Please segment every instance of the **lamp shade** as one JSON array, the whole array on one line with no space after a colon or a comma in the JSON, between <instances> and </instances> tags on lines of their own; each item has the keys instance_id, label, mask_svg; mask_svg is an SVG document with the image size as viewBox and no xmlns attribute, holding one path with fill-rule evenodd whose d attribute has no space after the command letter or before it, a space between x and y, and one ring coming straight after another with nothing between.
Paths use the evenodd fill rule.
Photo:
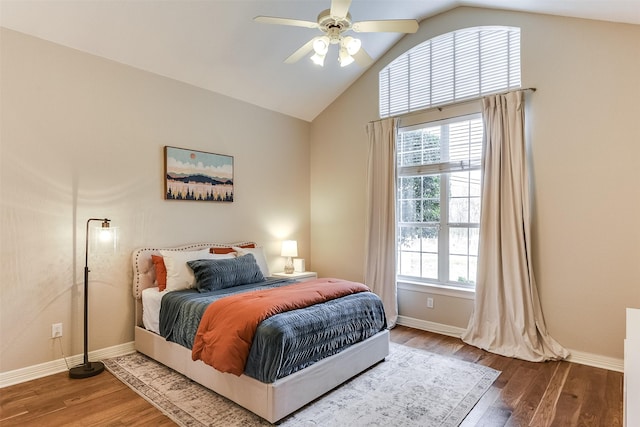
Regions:
<instances>
[{"instance_id":1,"label":"lamp shade","mask_svg":"<svg viewBox=\"0 0 640 427\"><path fill-rule=\"evenodd\" d=\"M320 55L316 53L310 58L313 63L319 66L324 66L325 57L327 56L323 55Z\"/></svg>"},{"instance_id":2,"label":"lamp shade","mask_svg":"<svg viewBox=\"0 0 640 427\"><path fill-rule=\"evenodd\" d=\"M97 253L106 254L116 252L118 245L119 229L104 222L103 222L101 226L95 227L90 231L92 238L92 243L90 246L91 250Z\"/></svg>"},{"instance_id":3,"label":"lamp shade","mask_svg":"<svg viewBox=\"0 0 640 427\"><path fill-rule=\"evenodd\" d=\"M282 242L282 247L281 256L286 257L297 257L298 255L297 245L297 241L293 240L286 240Z\"/></svg>"},{"instance_id":4,"label":"lamp shade","mask_svg":"<svg viewBox=\"0 0 640 427\"><path fill-rule=\"evenodd\" d=\"M354 58L349 54L345 48L341 48L339 52L339 60L341 67L344 67L354 62Z\"/></svg>"},{"instance_id":5,"label":"lamp shade","mask_svg":"<svg viewBox=\"0 0 640 427\"><path fill-rule=\"evenodd\" d=\"M321 36L321 37L316 38L314 42L313 43L313 48L316 54L323 56L327 54L330 42L329 37L325 36Z\"/></svg>"},{"instance_id":6,"label":"lamp shade","mask_svg":"<svg viewBox=\"0 0 640 427\"><path fill-rule=\"evenodd\" d=\"M342 47L346 48L347 51L349 55L354 55L360 50L361 46L361 42L359 39L351 37L352 36L347 36L342 40L341 45Z\"/></svg>"}]
</instances>

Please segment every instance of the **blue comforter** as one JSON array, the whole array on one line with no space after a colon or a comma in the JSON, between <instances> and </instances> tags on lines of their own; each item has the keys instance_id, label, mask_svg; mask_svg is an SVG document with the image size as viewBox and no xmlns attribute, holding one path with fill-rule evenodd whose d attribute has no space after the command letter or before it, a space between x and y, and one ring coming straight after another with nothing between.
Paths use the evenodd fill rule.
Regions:
<instances>
[{"instance_id":1,"label":"blue comforter","mask_svg":"<svg viewBox=\"0 0 640 427\"><path fill-rule=\"evenodd\" d=\"M385 315L381 300L372 292L362 292L302 309L281 313L264 320L257 329L245 369L245 374L266 383L270 383L310 365L319 360L339 352L350 345L371 337L386 327ZM293 284L291 280L270 278L264 282L205 293L200 293L196 290L188 290L167 293L162 299L160 314L160 332L163 337L191 349L200 320L208 305L216 300L232 294Z\"/></svg>"}]
</instances>

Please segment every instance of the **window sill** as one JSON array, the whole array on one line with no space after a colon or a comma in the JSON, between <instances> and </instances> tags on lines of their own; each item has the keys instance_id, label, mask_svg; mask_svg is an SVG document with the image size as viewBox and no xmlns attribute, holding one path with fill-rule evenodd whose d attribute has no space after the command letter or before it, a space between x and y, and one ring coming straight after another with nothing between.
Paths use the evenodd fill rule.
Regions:
<instances>
[{"instance_id":1,"label":"window sill","mask_svg":"<svg viewBox=\"0 0 640 427\"><path fill-rule=\"evenodd\" d=\"M475 290L471 289L465 289L439 284L416 282L405 280L398 280L397 283L398 289L434 294L466 299L475 299Z\"/></svg>"}]
</instances>

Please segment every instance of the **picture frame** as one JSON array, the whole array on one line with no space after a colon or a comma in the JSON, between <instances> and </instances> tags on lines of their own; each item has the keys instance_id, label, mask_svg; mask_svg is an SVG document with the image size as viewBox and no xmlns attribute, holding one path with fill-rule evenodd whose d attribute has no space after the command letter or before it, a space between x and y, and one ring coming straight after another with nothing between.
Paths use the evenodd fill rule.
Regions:
<instances>
[{"instance_id":1,"label":"picture frame","mask_svg":"<svg viewBox=\"0 0 640 427\"><path fill-rule=\"evenodd\" d=\"M232 156L168 146L164 146L164 199L169 200L179 200L213 202L233 202L234 196L234 160Z\"/></svg>"}]
</instances>

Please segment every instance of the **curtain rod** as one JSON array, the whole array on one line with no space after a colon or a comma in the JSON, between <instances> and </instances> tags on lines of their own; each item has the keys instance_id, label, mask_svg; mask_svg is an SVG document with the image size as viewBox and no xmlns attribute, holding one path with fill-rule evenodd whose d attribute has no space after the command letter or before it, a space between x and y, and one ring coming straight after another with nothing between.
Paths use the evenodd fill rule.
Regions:
<instances>
[{"instance_id":1,"label":"curtain rod","mask_svg":"<svg viewBox=\"0 0 640 427\"><path fill-rule=\"evenodd\" d=\"M395 118L400 119L409 117L418 114L420 114L437 109L438 111L442 111L443 109L461 105L476 102L488 96L495 95L504 95L512 92L521 91L529 91L534 92L538 89L534 87L530 87L528 88L523 88L515 90L492 94L487 95L444 104L433 106L403 114L394 116L389 116L384 118ZM382 120L382 119L374 120L368 122L373 123Z\"/></svg>"}]
</instances>

